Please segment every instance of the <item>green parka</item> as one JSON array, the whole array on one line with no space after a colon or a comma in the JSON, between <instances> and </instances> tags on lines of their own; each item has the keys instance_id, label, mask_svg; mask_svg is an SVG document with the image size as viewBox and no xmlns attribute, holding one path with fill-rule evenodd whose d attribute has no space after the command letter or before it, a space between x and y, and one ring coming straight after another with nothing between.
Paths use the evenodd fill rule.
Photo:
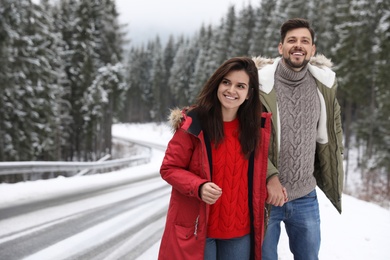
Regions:
<instances>
[{"instance_id":1,"label":"green parka","mask_svg":"<svg viewBox=\"0 0 390 260\"><path fill-rule=\"evenodd\" d=\"M318 186L341 214L341 200L344 180L343 165L343 143L342 145L343 136L340 113L340 108L336 96L337 82L335 74L330 68L333 64L321 54L311 58L308 69L317 81L317 87L321 105L321 114L317 131L317 138L314 173ZM274 86L274 75L280 58L272 59L257 57L252 60L254 60L259 70L260 92L262 102L267 112L272 112L272 130L269 149L269 159L267 173L267 180L272 176L279 174L278 169L278 163L280 143L280 132L277 102Z\"/></svg>"}]
</instances>

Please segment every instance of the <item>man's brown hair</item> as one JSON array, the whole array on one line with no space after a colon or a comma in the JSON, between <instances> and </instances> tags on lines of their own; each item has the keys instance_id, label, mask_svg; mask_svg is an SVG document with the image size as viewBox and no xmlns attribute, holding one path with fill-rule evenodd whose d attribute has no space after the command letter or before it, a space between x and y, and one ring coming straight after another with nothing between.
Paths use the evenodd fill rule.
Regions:
<instances>
[{"instance_id":1,"label":"man's brown hair","mask_svg":"<svg viewBox=\"0 0 390 260\"><path fill-rule=\"evenodd\" d=\"M285 38L288 31L299 28L307 28L309 31L311 35L312 39L312 43L314 44L315 37L315 33L313 29L312 27L311 29L310 23L308 20L301 18L295 18L288 20L282 24L280 31L281 40L280 38L281 43L283 43Z\"/></svg>"}]
</instances>

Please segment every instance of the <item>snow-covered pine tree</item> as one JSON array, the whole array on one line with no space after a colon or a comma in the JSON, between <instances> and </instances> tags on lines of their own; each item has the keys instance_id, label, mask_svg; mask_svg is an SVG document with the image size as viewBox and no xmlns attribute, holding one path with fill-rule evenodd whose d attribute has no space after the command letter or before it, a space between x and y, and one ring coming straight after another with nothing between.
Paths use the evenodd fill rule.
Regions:
<instances>
[{"instance_id":1,"label":"snow-covered pine tree","mask_svg":"<svg viewBox=\"0 0 390 260\"><path fill-rule=\"evenodd\" d=\"M166 116L164 114L164 110L161 103L164 87L163 89L164 75L165 73L163 61L163 54L161 42L159 37L157 36L150 46L150 53L152 64L151 63L152 68L151 73L151 86L152 90L151 97L149 101L151 104L150 116L152 120L157 122L165 120Z\"/></svg>"},{"instance_id":2,"label":"snow-covered pine tree","mask_svg":"<svg viewBox=\"0 0 390 260\"><path fill-rule=\"evenodd\" d=\"M387 197L390 198L390 119L390 93L389 89L390 75L389 71L390 63L390 1L377 1L378 9L379 21L375 30L378 35L378 41L376 45L378 48L377 62L378 68L378 76L376 97L378 106L377 111L378 128L377 143L378 164L384 169L383 173L386 177L387 181L385 185L387 190L386 191Z\"/></svg>"},{"instance_id":3,"label":"snow-covered pine tree","mask_svg":"<svg viewBox=\"0 0 390 260\"><path fill-rule=\"evenodd\" d=\"M94 24L95 33L94 33L96 45L94 51L97 55L96 68L93 81L84 94L84 105L82 109L85 121L84 128L88 133L87 138L88 142L87 151L89 151L95 156L95 160L111 152L111 140L112 138L111 131L113 119L116 110L120 107L121 97L127 87L124 83L123 74L122 56L123 54L122 45L124 41L123 37L123 33L118 22L118 14L116 10L115 1L109 0L95 0L89 3L89 8L92 10L90 19Z\"/></svg>"},{"instance_id":4,"label":"snow-covered pine tree","mask_svg":"<svg viewBox=\"0 0 390 260\"><path fill-rule=\"evenodd\" d=\"M57 137L60 133L60 123L58 119L60 110L58 104L62 102L62 95L63 91L59 83L61 77L60 64L57 54L60 48L58 36L53 29L53 21L50 15L50 10L45 10L28 0L19 0L15 1L3 1L2 25L4 34L2 51L4 55L2 58L6 66L1 78L2 84L2 105L4 121L2 129L4 133L2 156L4 160L50 160L57 159L60 155L57 144L62 141Z\"/></svg>"},{"instance_id":5,"label":"snow-covered pine tree","mask_svg":"<svg viewBox=\"0 0 390 260\"><path fill-rule=\"evenodd\" d=\"M221 20L220 31L218 37L218 42L216 42L216 55L213 57L218 65L218 66L228 59L231 58L232 46L232 39L234 32L236 21L236 14L234 5L231 5L228 9L228 11L225 18Z\"/></svg>"},{"instance_id":6,"label":"snow-covered pine tree","mask_svg":"<svg viewBox=\"0 0 390 260\"><path fill-rule=\"evenodd\" d=\"M210 59L211 55L212 55L213 49L211 46L213 40L212 27L210 26L206 29L203 25L200 30L198 35L194 36L198 46L198 54L195 63L194 72L192 78L190 79L190 83L189 90L190 88L189 101L190 104L194 103L201 89L208 79L211 76L215 69L213 65L214 60Z\"/></svg>"},{"instance_id":7,"label":"snow-covered pine tree","mask_svg":"<svg viewBox=\"0 0 390 260\"><path fill-rule=\"evenodd\" d=\"M124 111L121 118L126 122L146 122L150 121L149 112L147 109L147 100L145 100L145 92L148 93L150 85L149 83L150 79L150 68L147 67L147 61L148 57L145 50L143 46L131 49L129 55L128 62L128 66L126 78L127 83L129 87L126 94L127 96L126 101L124 107Z\"/></svg>"},{"instance_id":8,"label":"snow-covered pine tree","mask_svg":"<svg viewBox=\"0 0 390 260\"><path fill-rule=\"evenodd\" d=\"M118 15L116 11L114 1L104 0L89 1L85 0L63 0L59 2L61 25L60 30L66 43L66 51L64 57L65 66L70 92L66 97L71 107L70 115L72 119L69 136L69 146L66 152L67 156L70 160L96 160L111 149L111 125L116 107L119 102L119 97L124 88L119 72L121 66L123 35L117 20ZM109 100L101 99L103 88ZM91 102L97 107L102 107L105 109L97 109L91 108ZM100 114L92 114L99 110ZM99 88L95 87L99 81ZM92 110L85 110L86 106ZM106 74L112 72L111 76Z\"/></svg>"},{"instance_id":9,"label":"snow-covered pine tree","mask_svg":"<svg viewBox=\"0 0 390 260\"><path fill-rule=\"evenodd\" d=\"M230 57L237 56L248 56L250 48L250 40L253 36L253 29L255 26L255 17L254 10L251 4L248 4L248 6L243 7L239 13L237 17L236 22L234 26L233 34L231 35L232 41L230 52Z\"/></svg>"},{"instance_id":10,"label":"snow-covered pine tree","mask_svg":"<svg viewBox=\"0 0 390 260\"><path fill-rule=\"evenodd\" d=\"M170 76L170 69L172 66L177 49L175 47L175 41L173 35L170 35L170 36L166 45L164 49L163 50L163 61L164 69L163 67L164 73L161 88L161 95L162 93L161 100L161 106L163 115L165 115L164 119L165 121L167 117L171 108L173 108L174 104L173 99L171 92L171 90L168 84L168 83Z\"/></svg>"},{"instance_id":11,"label":"snow-covered pine tree","mask_svg":"<svg viewBox=\"0 0 390 260\"><path fill-rule=\"evenodd\" d=\"M178 47L170 73L171 75L168 84L171 89L175 104L180 107L184 106L189 105L189 87L191 78L193 74L194 68L194 60L197 58L193 55L195 51L192 47L193 43L183 37L179 39L177 45Z\"/></svg>"}]
</instances>

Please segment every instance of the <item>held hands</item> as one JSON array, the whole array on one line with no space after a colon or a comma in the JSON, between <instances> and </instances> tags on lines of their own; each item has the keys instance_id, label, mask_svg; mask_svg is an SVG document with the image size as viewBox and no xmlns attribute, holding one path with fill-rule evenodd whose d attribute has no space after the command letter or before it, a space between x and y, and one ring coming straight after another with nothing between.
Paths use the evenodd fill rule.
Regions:
<instances>
[{"instance_id":1,"label":"held hands","mask_svg":"<svg viewBox=\"0 0 390 260\"><path fill-rule=\"evenodd\" d=\"M210 204L210 205L215 203L221 195L222 193L222 189L214 183L210 182L207 182L201 186L200 194L201 198L205 203Z\"/></svg>"},{"instance_id":2,"label":"held hands","mask_svg":"<svg viewBox=\"0 0 390 260\"><path fill-rule=\"evenodd\" d=\"M288 200L288 198L286 190L281 184L278 177L274 176L268 181L267 186L268 196L266 202L266 203L270 204L274 206L283 206Z\"/></svg>"}]
</instances>

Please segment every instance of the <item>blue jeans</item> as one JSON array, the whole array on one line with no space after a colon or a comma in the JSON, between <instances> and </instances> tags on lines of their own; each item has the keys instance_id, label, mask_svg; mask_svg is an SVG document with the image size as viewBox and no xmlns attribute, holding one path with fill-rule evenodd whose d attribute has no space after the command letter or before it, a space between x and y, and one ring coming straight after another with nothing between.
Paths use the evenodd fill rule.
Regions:
<instances>
[{"instance_id":1,"label":"blue jeans","mask_svg":"<svg viewBox=\"0 0 390 260\"><path fill-rule=\"evenodd\" d=\"M206 260L235 260L240 259L244 260L250 258L250 236L249 234L242 237L235 238L229 239L219 239L207 238L206 241L205 251L204 258Z\"/></svg>"},{"instance_id":2,"label":"blue jeans","mask_svg":"<svg viewBox=\"0 0 390 260\"><path fill-rule=\"evenodd\" d=\"M321 240L320 229L320 216L316 191L315 189L307 195L303 197L286 203L281 207L272 206L269 220L262 248L262 260L278 260L277 250L281 229L280 224L282 220L285 224L286 232L289 238L289 244L290 250L294 256L294 260L318 260L319 249Z\"/></svg>"}]
</instances>

